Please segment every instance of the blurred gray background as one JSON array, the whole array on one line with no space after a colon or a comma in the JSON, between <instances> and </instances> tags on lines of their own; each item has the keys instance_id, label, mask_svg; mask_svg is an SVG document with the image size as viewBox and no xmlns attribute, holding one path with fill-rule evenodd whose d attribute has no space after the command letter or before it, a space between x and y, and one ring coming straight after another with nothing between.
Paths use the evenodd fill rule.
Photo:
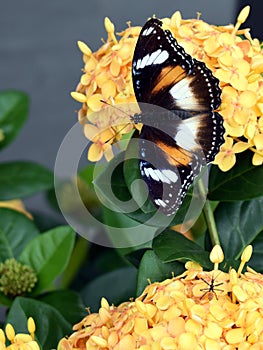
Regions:
<instances>
[{"instance_id":1,"label":"blurred gray background","mask_svg":"<svg viewBox=\"0 0 263 350\"><path fill-rule=\"evenodd\" d=\"M69 94L75 87L81 74L82 62L82 56L76 44L77 40L81 40L85 42L94 50L98 49L101 43L101 38L106 38L104 26L104 17L108 16L115 24L116 30L120 31L126 27L126 22L130 20L132 25L143 25L149 16L154 14L158 17L165 17L170 16L179 8L184 18L195 17L197 12L201 12L204 20L216 24L227 24L234 21L240 6L249 3L249 1L227 0L214 1L202 0L142 0L138 1L116 0L54 0L50 1L28 0L1 0L0 11L0 90L15 89L26 91L29 95L31 100L29 120L16 140L0 154L0 161L7 160L23 159L36 161L53 169L58 149L65 135L77 120L76 110L81 106L72 100ZM249 20L255 23L255 16L261 12L253 11ZM258 0L255 5L262 7L262 2ZM255 34L259 35L259 28Z\"/></svg>"}]
</instances>

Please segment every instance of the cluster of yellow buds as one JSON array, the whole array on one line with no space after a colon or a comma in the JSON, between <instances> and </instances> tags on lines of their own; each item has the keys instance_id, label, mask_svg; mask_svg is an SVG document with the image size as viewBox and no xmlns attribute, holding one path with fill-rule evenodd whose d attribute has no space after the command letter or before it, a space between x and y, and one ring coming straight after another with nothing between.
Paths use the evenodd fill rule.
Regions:
<instances>
[{"instance_id":1,"label":"cluster of yellow buds","mask_svg":"<svg viewBox=\"0 0 263 350\"><path fill-rule=\"evenodd\" d=\"M240 29L241 24L244 23L249 13L249 6L246 6L238 16L236 25L217 26L209 24L199 18L195 19L184 20L178 10L171 17L163 19L164 26L172 32L178 43L184 47L187 53L206 64L220 81L222 90L222 104L219 110L225 121L226 135L226 140L215 160L221 170L226 171L234 166L236 159L235 154L250 149L253 153L253 165L261 165L263 161L263 58L260 41L252 38L248 29ZM105 26L108 33L108 38L98 51L94 52L83 42L78 42L79 47L83 54L84 66L83 73L75 91L71 93L73 98L83 104L79 112L79 119L84 125L84 135L93 142L88 153L88 159L97 162L104 154L108 160L113 156L112 149L112 144L124 134L130 132L134 126L130 125L124 128L129 122L128 114L132 115L139 110L133 102L136 102L133 89L131 71L131 64L135 47L141 27L129 27L122 32L118 33L119 39L116 38L113 23L106 17ZM116 105L121 103L126 103L126 108L120 107L127 113L121 113L115 108L111 108L111 112L103 113L108 104ZM129 109L127 105L134 106ZM115 127L117 120L119 125Z\"/></svg>"},{"instance_id":2,"label":"cluster of yellow buds","mask_svg":"<svg viewBox=\"0 0 263 350\"><path fill-rule=\"evenodd\" d=\"M147 286L141 296L133 301L125 302L117 307L109 305L106 299L102 298L99 312L90 314L74 327L75 332L68 338L62 338L58 346L58 350L94 350L103 349L126 350L163 350L180 349L185 350L200 349L226 350L243 349L263 349L263 315L262 311L263 289L263 276L249 268L243 275L241 271L252 255L252 247L248 246L244 251L241 257L241 263L238 271L230 269L229 274L218 269L218 264L223 261L224 257L221 246L215 246L211 252L210 259L214 266L213 271L204 271L200 265L192 262L186 263L186 270L182 275L160 282L153 283Z\"/></svg>"},{"instance_id":3,"label":"cluster of yellow buds","mask_svg":"<svg viewBox=\"0 0 263 350\"><path fill-rule=\"evenodd\" d=\"M35 323L32 317L29 317L28 320L27 325L29 334L20 333L16 334L14 329L12 325L11 324L7 324L5 329L5 333L1 328L0 331L0 349L3 350L40 350L40 348L38 344L34 339L34 335L36 327L35 328ZM7 346L6 345L6 338L8 339L11 344Z\"/></svg>"}]
</instances>

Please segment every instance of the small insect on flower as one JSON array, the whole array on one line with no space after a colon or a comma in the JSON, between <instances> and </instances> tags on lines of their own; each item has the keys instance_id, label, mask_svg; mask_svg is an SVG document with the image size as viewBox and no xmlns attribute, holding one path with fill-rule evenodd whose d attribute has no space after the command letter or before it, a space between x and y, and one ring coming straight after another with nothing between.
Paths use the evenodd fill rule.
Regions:
<instances>
[{"instance_id":1,"label":"small insect on flower","mask_svg":"<svg viewBox=\"0 0 263 350\"><path fill-rule=\"evenodd\" d=\"M204 291L205 292L201 297L201 299L207 295L209 300L212 300L214 296L215 296L218 301L218 295L217 297L216 291L220 292L224 292L224 290L223 289L215 288L221 285L223 285L223 282L217 283L215 283L216 280L218 276L217 274L217 277L211 277L211 281L209 282L208 282L203 278L201 277L200 279L208 285L208 287L200 289L200 291Z\"/></svg>"}]
</instances>

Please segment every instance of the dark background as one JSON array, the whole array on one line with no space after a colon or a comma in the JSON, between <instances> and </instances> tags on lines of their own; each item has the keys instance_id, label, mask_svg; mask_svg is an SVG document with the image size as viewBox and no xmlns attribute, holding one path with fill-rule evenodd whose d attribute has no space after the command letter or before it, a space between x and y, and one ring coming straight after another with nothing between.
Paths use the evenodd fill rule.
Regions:
<instances>
[{"instance_id":1,"label":"dark background","mask_svg":"<svg viewBox=\"0 0 263 350\"><path fill-rule=\"evenodd\" d=\"M183 18L196 17L196 12L201 12L204 20L216 24L227 24L235 21L236 16L241 7L245 6L249 1L222 0L218 1L196 0L145 0L137 1L115 0L54 0L50 1L28 0L2 0L0 7L0 89L16 89L25 91L29 94L31 101L29 120L15 142L1 153L1 161L6 160L23 159L36 161L53 169L58 149L65 135L78 119L75 110L79 108L80 104L73 101L69 94L75 87L81 74L82 58L76 44L77 40L81 40L85 42L94 50L98 49L101 43L101 38L106 38L104 26L104 17L108 16L115 24L116 31L120 31L126 27L126 22L130 20L132 25L143 25L149 16L166 17L170 16L178 9L182 12ZM259 18L262 6L262 0L253 1L252 13L248 24L253 27L255 36L261 36L261 26Z\"/></svg>"}]
</instances>

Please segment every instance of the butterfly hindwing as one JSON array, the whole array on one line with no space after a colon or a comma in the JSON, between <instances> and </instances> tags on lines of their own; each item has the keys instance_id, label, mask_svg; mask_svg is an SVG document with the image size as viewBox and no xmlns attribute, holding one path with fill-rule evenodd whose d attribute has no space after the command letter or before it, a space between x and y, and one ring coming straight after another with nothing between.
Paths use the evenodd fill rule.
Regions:
<instances>
[{"instance_id":1,"label":"butterfly hindwing","mask_svg":"<svg viewBox=\"0 0 263 350\"><path fill-rule=\"evenodd\" d=\"M152 116L142 111L140 120L143 124L140 140L139 163L141 175L149 190L149 195L155 206L168 215L174 214L178 209L188 189L203 166L213 160L223 142L224 127L222 117L215 110L221 105L219 82L205 64L191 57L177 42L169 30L162 30L162 21L152 18L145 24L140 33L133 57L132 71L134 90L137 101L161 107L171 112L175 117L159 115ZM155 118L154 123L149 123L149 118Z\"/></svg>"}]
</instances>

